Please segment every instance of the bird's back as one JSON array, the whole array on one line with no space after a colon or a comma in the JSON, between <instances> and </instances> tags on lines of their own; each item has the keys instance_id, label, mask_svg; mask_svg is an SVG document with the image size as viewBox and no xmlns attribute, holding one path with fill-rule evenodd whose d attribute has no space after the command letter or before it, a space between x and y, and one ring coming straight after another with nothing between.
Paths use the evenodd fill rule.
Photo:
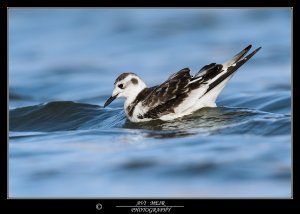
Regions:
<instances>
[{"instance_id":1,"label":"bird's back","mask_svg":"<svg viewBox=\"0 0 300 214\"><path fill-rule=\"evenodd\" d=\"M194 77L190 75L190 68L185 68L176 73L172 74L165 82L157 86L151 88L147 88L140 92L133 103L129 106L125 110L130 119L135 122L142 121L148 121L154 119L169 120L189 114L203 107L216 107L215 101L229 80L237 70L239 68L253 56L260 48L258 48L248 55L244 57L251 47L251 45L249 45L230 60L225 63L221 64L212 63L203 67Z\"/></svg>"}]
</instances>

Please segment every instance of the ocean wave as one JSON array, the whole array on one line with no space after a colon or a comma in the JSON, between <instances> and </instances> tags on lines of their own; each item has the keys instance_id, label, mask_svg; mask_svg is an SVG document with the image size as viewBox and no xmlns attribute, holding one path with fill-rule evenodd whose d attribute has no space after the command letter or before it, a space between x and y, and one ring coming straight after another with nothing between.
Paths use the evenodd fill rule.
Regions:
<instances>
[{"instance_id":1,"label":"ocean wave","mask_svg":"<svg viewBox=\"0 0 300 214\"><path fill-rule=\"evenodd\" d=\"M115 128L144 130L145 134L152 137L158 138L181 137L196 134L210 135L217 134L246 134L273 135L290 134L291 128L290 115L272 113L245 108L220 107L214 108L203 108L191 115L176 119L172 121L162 121L158 120L140 123L133 123L126 119L125 115L122 108L105 108L95 105L65 101L56 101L43 104L19 108L10 110L9 122L10 131L43 132L65 131L72 130L104 129Z\"/></svg>"}]
</instances>

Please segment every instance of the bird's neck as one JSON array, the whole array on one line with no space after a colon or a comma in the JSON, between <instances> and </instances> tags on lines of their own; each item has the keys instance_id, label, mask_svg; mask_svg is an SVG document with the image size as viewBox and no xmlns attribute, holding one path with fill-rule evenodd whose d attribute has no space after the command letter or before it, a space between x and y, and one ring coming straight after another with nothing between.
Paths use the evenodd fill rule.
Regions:
<instances>
[{"instance_id":1,"label":"bird's neck","mask_svg":"<svg viewBox=\"0 0 300 214\"><path fill-rule=\"evenodd\" d=\"M137 86L139 87L136 87L130 91L129 95L125 97L125 101L124 105L125 109L135 101L137 97L140 93L141 92L146 88L148 87L144 84L146 83L142 83L141 85L141 83Z\"/></svg>"}]
</instances>

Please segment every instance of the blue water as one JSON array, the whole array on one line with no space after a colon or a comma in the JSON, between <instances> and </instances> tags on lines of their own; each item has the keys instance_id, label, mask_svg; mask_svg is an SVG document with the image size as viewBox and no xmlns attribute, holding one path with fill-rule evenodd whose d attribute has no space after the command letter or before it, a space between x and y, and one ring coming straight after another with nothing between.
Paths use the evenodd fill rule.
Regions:
<instances>
[{"instance_id":1,"label":"blue water","mask_svg":"<svg viewBox=\"0 0 300 214\"><path fill-rule=\"evenodd\" d=\"M283 9L25 9L9 8L9 197L16 197L214 197L291 197L291 9ZM202 109L191 115L168 122L156 121L135 124L127 120L123 111L123 100L118 100L103 110L104 101L111 95L115 78L123 72L135 72L150 86L160 84L171 74L189 66L193 74L205 65L214 62L223 63L249 44L253 44L254 48L262 46L261 50L236 73L217 100L218 107Z\"/></svg>"}]
</instances>

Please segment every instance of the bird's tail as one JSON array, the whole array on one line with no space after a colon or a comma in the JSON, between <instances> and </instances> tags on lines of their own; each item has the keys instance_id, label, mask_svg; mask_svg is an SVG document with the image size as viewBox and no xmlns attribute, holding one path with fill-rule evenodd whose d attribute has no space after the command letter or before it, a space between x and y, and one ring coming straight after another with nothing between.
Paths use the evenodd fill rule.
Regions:
<instances>
[{"instance_id":1,"label":"bird's tail","mask_svg":"<svg viewBox=\"0 0 300 214\"><path fill-rule=\"evenodd\" d=\"M243 56L245 56L246 53L251 49L252 45L248 45L247 47L242 50L242 51L237 54L231 59L224 63L223 64L224 67L228 67L233 64L240 60Z\"/></svg>"},{"instance_id":2,"label":"bird's tail","mask_svg":"<svg viewBox=\"0 0 300 214\"><path fill-rule=\"evenodd\" d=\"M224 81L230 79L231 76L232 78L233 73L244 64L262 48L260 47L256 49L252 52L246 56L245 55L250 49L252 46L250 45L246 47L246 48L236 55L230 60L224 63L223 66L222 72L210 81L208 89L206 92L207 93L214 88ZM219 94L221 92L220 90Z\"/></svg>"}]
</instances>

